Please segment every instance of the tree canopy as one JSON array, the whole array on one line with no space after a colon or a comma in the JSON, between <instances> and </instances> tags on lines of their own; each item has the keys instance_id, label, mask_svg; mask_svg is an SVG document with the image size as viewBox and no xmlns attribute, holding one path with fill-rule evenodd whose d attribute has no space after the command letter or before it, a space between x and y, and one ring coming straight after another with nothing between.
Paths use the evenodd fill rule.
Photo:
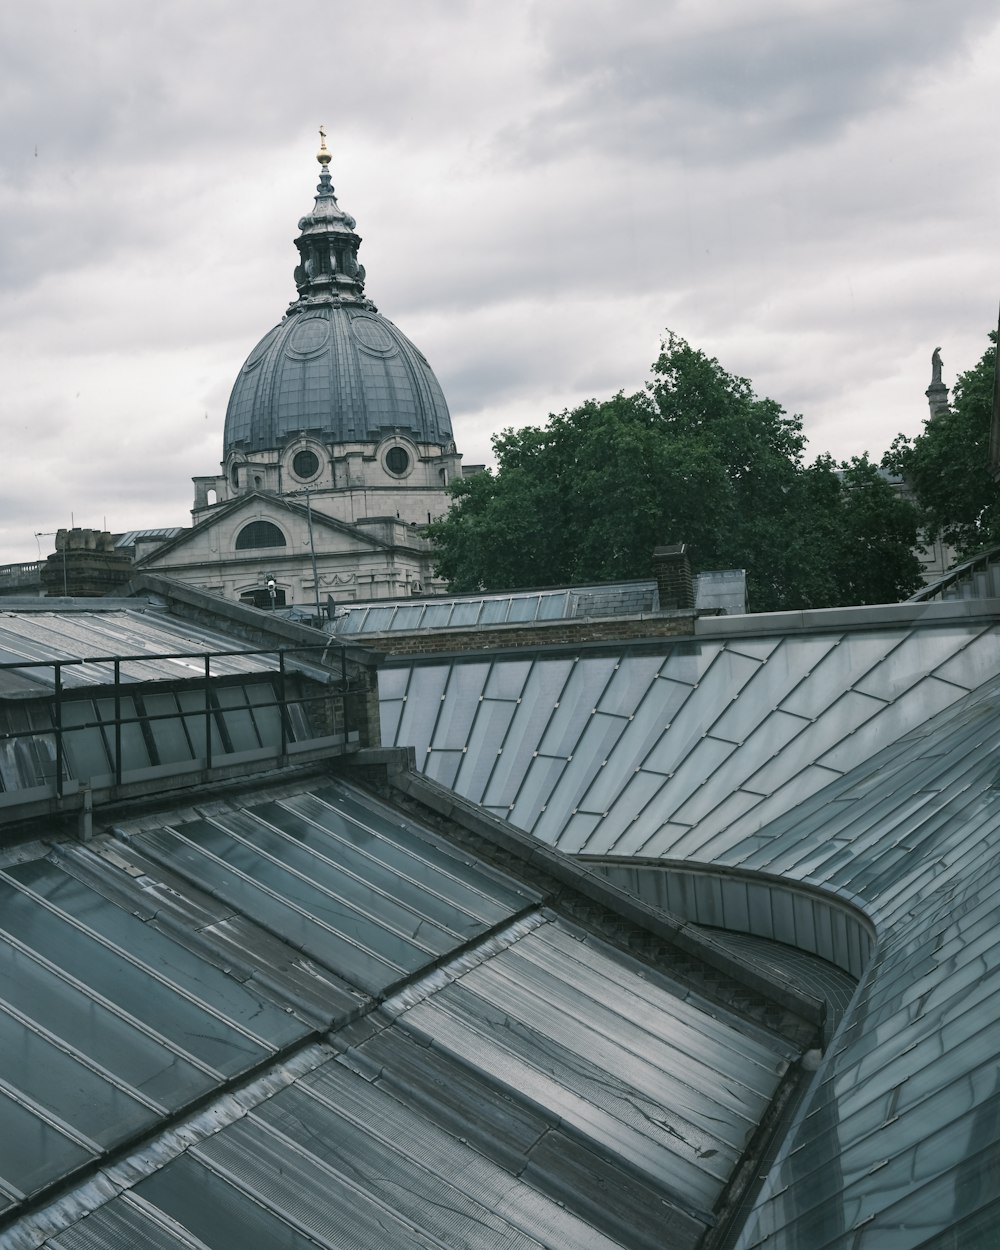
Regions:
<instances>
[{"instance_id":1,"label":"tree canopy","mask_svg":"<svg viewBox=\"0 0 1000 1250\"><path fill-rule=\"evenodd\" d=\"M912 488L920 508L922 527L931 539L942 538L957 549L959 556L967 556L982 548L1000 543L1000 487L992 479L989 468L989 445L997 334L990 332L991 344L975 367L957 377L950 408L926 420L923 433L912 440L902 434L897 437L883 461L886 468L904 477Z\"/></svg>"},{"instance_id":2,"label":"tree canopy","mask_svg":"<svg viewBox=\"0 0 1000 1250\"><path fill-rule=\"evenodd\" d=\"M756 611L897 600L919 586L919 564L912 552L916 537L916 513L865 457L839 469L828 456L804 466L802 423L772 400L756 396L751 385L675 335L667 335L645 390L597 401L551 416L544 426L504 431L493 439L498 468L455 482L452 511L429 528L438 554L438 570L454 590L494 590L650 576L651 550L662 542L686 542L695 569L745 568L750 606Z\"/></svg>"}]
</instances>

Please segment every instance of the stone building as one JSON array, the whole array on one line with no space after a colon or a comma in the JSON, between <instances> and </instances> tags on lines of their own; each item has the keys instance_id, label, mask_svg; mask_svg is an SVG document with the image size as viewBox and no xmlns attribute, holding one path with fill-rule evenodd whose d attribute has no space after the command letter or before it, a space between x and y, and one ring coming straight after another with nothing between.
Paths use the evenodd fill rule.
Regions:
<instances>
[{"instance_id":1,"label":"stone building","mask_svg":"<svg viewBox=\"0 0 1000 1250\"><path fill-rule=\"evenodd\" d=\"M416 593L434 587L430 547L420 528L448 510L447 483L462 472L444 394L425 357L367 296L355 219L339 207L329 173L330 154L323 136L317 158L322 168L313 210L299 221L296 297L279 324L266 333L240 368L227 408L220 474L194 478L193 527L139 562L141 568L175 577L215 593L262 606L313 605Z\"/></svg>"}]
</instances>

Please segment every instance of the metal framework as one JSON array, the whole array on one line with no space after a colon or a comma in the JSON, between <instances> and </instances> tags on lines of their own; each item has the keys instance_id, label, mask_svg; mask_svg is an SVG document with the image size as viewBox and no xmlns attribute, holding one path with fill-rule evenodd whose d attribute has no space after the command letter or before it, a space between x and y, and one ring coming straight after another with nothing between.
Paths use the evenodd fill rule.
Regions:
<instances>
[{"instance_id":1,"label":"metal framework","mask_svg":"<svg viewBox=\"0 0 1000 1250\"><path fill-rule=\"evenodd\" d=\"M135 711L135 701L144 694L189 691L202 693L200 714L204 727L203 755L192 754L192 761L207 770L213 768L213 729L223 744L228 744L227 709L219 703L216 692L220 687L246 686L247 676L212 674L213 659L232 660L234 652L200 650L126 655L101 655L60 659L6 661L0 664L0 680L7 673L51 673L51 693L29 694L17 704L42 702L50 712L51 725L0 731L0 744L25 740L52 740L54 755L54 787L56 796L62 799L67 779L67 736L96 730L107 749L109 745L108 730L112 730L110 756L115 787L122 786L124 769L123 730L136 725L152 747L151 723L178 720L184 727L196 713L179 705L174 712ZM247 707L277 712L279 754L284 758L290 741L295 741L309 723L308 710L313 705L331 698L341 702L350 691L345 647L318 644L312 647L246 649L236 653L243 657L273 657L273 667L264 667L255 675L257 684L265 681L274 692L273 699L257 702ZM123 665L139 661L197 662L200 674L172 681L123 679ZM93 719L67 720L66 706L94 699L98 691L113 701L113 713L109 718L96 711ZM66 670L79 670L85 666L107 666L109 681L67 686ZM324 686L322 694L309 694L297 677L331 677L330 652L339 657L337 687ZM293 658L313 651L319 654L320 666L309 674ZM305 715L296 734L292 709L301 708ZM0 791L8 790L0 768ZM123 709L123 700L128 700L132 708Z\"/></svg>"}]
</instances>

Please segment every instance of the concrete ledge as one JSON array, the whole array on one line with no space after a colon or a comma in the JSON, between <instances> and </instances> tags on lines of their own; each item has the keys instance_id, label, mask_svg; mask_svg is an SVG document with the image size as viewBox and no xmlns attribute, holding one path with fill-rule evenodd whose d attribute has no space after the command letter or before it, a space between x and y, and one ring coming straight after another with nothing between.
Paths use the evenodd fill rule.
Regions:
<instances>
[{"instance_id":1,"label":"concrete ledge","mask_svg":"<svg viewBox=\"0 0 1000 1250\"><path fill-rule=\"evenodd\" d=\"M121 786L97 784L94 788L75 779L65 780L62 796L56 795L54 785L4 793L0 799L0 841L4 826L12 827L41 817L60 818L71 817L84 811L85 806L95 810L99 807L164 798L172 792L273 775L273 771L314 764L360 752L356 742L343 743L341 735L289 744L289 750L283 757L278 748L266 748L239 754L244 757L221 757L224 761L206 770L203 760L195 760L143 770L144 777L129 781L124 778ZM105 778L94 778L99 784Z\"/></svg>"},{"instance_id":2,"label":"concrete ledge","mask_svg":"<svg viewBox=\"0 0 1000 1250\"><path fill-rule=\"evenodd\" d=\"M694 624L694 633L698 639L777 634L784 636L797 633L871 629L893 626L975 621L994 622L1000 618L1000 599L954 600L925 603L907 603L726 616L701 616Z\"/></svg>"}]
</instances>

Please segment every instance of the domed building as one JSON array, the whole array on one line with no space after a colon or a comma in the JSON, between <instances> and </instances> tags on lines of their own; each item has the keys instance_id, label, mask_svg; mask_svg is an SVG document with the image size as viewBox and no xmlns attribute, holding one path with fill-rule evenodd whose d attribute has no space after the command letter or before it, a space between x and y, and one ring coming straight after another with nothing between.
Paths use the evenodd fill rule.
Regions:
<instances>
[{"instance_id":1,"label":"domed building","mask_svg":"<svg viewBox=\"0 0 1000 1250\"><path fill-rule=\"evenodd\" d=\"M462 472L444 394L425 356L368 298L355 219L338 205L329 168L331 157L321 130L320 175L313 210L299 221L296 295L279 324L268 331L247 357L232 388L225 420L221 474L195 478L194 527L141 562L144 568L164 572L226 596L265 607L299 604L312 609L351 600L392 597L434 588L431 550L421 528L448 509L447 483Z\"/></svg>"}]
</instances>

